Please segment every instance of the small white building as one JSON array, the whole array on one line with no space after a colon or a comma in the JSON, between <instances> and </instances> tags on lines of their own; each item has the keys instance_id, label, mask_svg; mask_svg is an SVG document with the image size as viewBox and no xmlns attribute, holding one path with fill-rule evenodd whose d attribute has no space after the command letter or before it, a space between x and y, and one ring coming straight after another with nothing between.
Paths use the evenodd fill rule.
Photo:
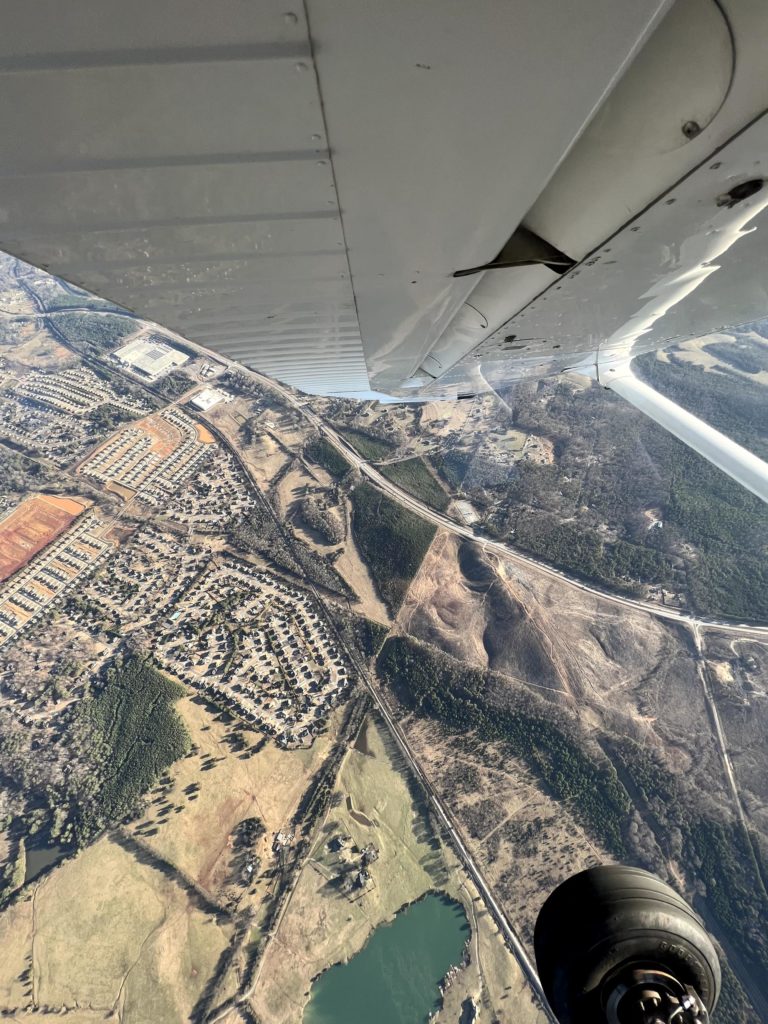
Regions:
<instances>
[{"instance_id":1,"label":"small white building","mask_svg":"<svg viewBox=\"0 0 768 1024\"><path fill-rule=\"evenodd\" d=\"M214 388L204 388L192 397L190 404L201 411L207 411L222 401L229 401L231 396L222 390Z\"/></svg>"}]
</instances>

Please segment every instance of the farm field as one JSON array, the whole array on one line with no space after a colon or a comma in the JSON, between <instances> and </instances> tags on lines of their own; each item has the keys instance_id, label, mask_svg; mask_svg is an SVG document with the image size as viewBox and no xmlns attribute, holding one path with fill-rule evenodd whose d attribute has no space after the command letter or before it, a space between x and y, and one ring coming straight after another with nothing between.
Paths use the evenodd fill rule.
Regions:
<instances>
[{"instance_id":1,"label":"farm field","mask_svg":"<svg viewBox=\"0 0 768 1024\"><path fill-rule=\"evenodd\" d=\"M28 894L4 915L0 935L4 955L0 959L0 998L3 1010L23 1009L30 1004L59 1012L87 1008L99 1011L101 1019L115 1012L125 1024L169 1024L188 1019L229 940L230 927L199 907L195 896L154 868L141 862L110 837L104 837L73 860L67 861L27 890Z\"/></svg>"},{"instance_id":2,"label":"farm field","mask_svg":"<svg viewBox=\"0 0 768 1024\"><path fill-rule=\"evenodd\" d=\"M190 755L176 762L171 770L172 786L162 796L154 795L146 814L130 829L150 850L182 872L214 898L220 898L229 881L230 838L237 825L246 818L258 817L266 829L256 852L265 864L272 860L271 844L275 832L287 826L311 777L328 752L336 730L337 718L332 716L327 733L318 737L311 748L286 751L271 743L263 744L259 733L243 731L244 742L241 751L233 741L233 721L193 697L182 698L174 707L189 731L192 747ZM164 805L182 808L178 813L164 813Z\"/></svg>"}]
</instances>

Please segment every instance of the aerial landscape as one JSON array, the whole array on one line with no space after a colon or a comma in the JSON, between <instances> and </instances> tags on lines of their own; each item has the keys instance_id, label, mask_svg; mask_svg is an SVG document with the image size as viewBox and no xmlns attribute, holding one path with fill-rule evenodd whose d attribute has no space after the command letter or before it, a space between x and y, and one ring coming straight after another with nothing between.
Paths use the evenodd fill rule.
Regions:
<instances>
[{"instance_id":1,"label":"aerial landscape","mask_svg":"<svg viewBox=\"0 0 768 1024\"><path fill-rule=\"evenodd\" d=\"M691 900L719 944L725 976L716 1024L758 1024L768 1018L768 517L762 504L610 392L576 375L523 383L457 403L400 404L305 396L10 257L0 256L0 1018L31 1021L263 1024L552 1024L533 966L533 924L550 889L580 868L619 860L655 871ZM757 324L642 357L637 368L645 379L761 455L768 455L768 324Z\"/></svg>"}]
</instances>

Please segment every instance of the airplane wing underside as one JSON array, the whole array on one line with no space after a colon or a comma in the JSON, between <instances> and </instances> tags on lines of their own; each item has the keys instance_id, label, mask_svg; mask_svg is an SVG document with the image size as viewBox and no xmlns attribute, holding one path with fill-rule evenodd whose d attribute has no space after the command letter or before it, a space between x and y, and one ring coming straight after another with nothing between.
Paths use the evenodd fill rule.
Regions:
<instances>
[{"instance_id":1,"label":"airplane wing underside","mask_svg":"<svg viewBox=\"0 0 768 1024\"><path fill-rule=\"evenodd\" d=\"M768 157L768 130L759 116L768 104L768 80L759 51L766 15L747 0L621 0L514 0L336 0L221 2L84 0L74 7L10 0L0 52L0 248L223 354L314 394L454 395L520 376L541 375L596 361L600 346L611 356L767 313L763 285L732 290L748 265L765 280L764 258L745 232L757 223L766 200L761 185L732 204L723 194L760 176Z\"/></svg>"}]
</instances>

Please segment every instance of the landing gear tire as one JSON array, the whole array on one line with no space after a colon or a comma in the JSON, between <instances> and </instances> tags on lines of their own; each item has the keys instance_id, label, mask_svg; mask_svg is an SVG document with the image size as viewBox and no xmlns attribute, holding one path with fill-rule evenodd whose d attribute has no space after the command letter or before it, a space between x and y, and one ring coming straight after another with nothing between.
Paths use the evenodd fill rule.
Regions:
<instances>
[{"instance_id":1,"label":"landing gear tire","mask_svg":"<svg viewBox=\"0 0 768 1024\"><path fill-rule=\"evenodd\" d=\"M541 982L551 1007L561 1024L594 1024L601 1021L624 1023L636 1018L629 1007L627 992L641 1000L642 981L647 978L668 978L670 986L678 985L680 993L695 992L704 1011L711 1012L719 995L721 976L716 952L701 920L683 898L658 877L640 869L615 865L589 869L567 879L550 895L539 913L534 934L535 955Z\"/></svg>"}]
</instances>

